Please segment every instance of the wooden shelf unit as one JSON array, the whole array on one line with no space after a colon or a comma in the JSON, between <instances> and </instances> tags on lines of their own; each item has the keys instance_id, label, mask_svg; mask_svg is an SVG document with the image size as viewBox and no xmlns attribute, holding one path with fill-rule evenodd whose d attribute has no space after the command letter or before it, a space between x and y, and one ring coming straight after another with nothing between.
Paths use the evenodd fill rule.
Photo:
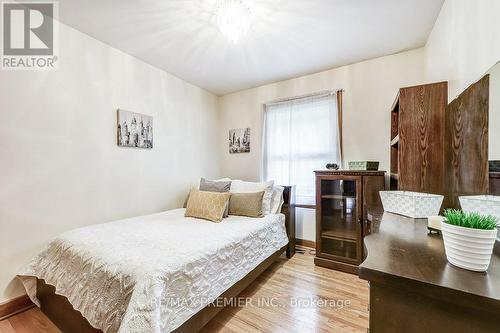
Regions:
<instances>
[{"instance_id":1,"label":"wooden shelf unit","mask_svg":"<svg viewBox=\"0 0 500 333\"><path fill-rule=\"evenodd\" d=\"M442 208L459 208L458 195L488 194L489 187L494 185L488 176L488 124L489 74L468 88L448 105L448 82L441 82L398 89L398 93L391 109L390 176L390 189L431 193L445 195Z\"/></svg>"},{"instance_id":2,"label":"wooden shelf unit","mask_svg":"<svg viewBox=\"0 0 500 333\"><path fill-rule=\"evenodd\" d=\"M342 240L346 241L357 242L358 238L356 229L351 228L339 228L335 229L325 230L321 232L321 236L322 238L326 238L338 240Z\"/></svg>"},{"instance_id":3,"label":"wooden shelf unit","mask_svg":"<svg viewBox=\"0 0 500 333\"><path fill-rule=\"evenodd\" d=\"M398 93L391 109L390 176L390 190L405 190L440 194L444 193L443 181L444 177L444 132L445 110L447 103L447 82L437 83L401 88Z\"/></svg>"}]
</instances>

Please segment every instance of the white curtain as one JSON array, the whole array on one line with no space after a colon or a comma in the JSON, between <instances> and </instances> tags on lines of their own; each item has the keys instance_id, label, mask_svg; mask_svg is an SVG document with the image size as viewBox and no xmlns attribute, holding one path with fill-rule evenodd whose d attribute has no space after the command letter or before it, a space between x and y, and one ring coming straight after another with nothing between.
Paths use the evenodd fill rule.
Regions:
<instances>
[{"instance_id":1,"label":"white curtain","mask_svg":"<svg viewBox=\"0 0 500 333\"><path fill-rule=\"evenodd\" d=\"M296 198L297 204L310 205L315 205L315 176L313 171L324 169L327 163L336 163L341 165L341 156L339 132L337 98L335 92L321 95L291 100L284 102L273 103L265 105L263 140L263 180L275 180L275 184L290 185L296 185Z\"/></svg>"}]
</instances>

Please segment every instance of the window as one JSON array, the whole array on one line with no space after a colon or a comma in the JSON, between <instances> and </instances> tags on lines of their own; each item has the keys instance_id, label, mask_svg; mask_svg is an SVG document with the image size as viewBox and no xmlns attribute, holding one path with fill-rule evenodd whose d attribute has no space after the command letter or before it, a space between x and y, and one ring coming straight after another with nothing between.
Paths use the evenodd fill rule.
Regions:
<instances>
[{"instance_id":1,"label":"window","mask_svg":"<svg viewBox=\"0 0 500 333\"><path fill-rule=\"evenodd\" d=\"M338 124L339 114L337 104L337 93L328 93L288 101L265 104L263 160L263 180L275 180L275 184L296 185L296 203L304 205L315 205L315 181L314 170L324 169L327 163L336 163L341 165L340 137Z\"/></svg>"}]
</instances>

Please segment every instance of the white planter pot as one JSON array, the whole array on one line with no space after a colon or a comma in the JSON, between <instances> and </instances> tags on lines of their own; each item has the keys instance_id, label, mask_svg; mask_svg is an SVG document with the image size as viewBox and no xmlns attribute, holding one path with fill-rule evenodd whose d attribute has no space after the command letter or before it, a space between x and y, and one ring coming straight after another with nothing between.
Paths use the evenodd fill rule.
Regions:
<instances>
[{"instance_id":1,"label":"white planter pot","mask_svg":"<svg viewBox=\"0 0 500 333\"><path fill-rule=\"evenodd\" d=\"M424 193L405 191L379 191L384 210L385 211L410 217L415 218L426 218L430 216L435 216L439 214L440 208L443 200L443 196L439 195Z\"/></svg>"},{"instance_id":2,"label":"white planter pot","mask_svg":"<svg viewBox=\"0 0 500 333\"><path fill-rule=\"evenodd\" d=\"M497 230L483 230L461 227L442 222L442 232L447 260L452 264L458 267L474 271L483 272L487 270L489 266L497 232Z\"/></svg>"}]
</instances>

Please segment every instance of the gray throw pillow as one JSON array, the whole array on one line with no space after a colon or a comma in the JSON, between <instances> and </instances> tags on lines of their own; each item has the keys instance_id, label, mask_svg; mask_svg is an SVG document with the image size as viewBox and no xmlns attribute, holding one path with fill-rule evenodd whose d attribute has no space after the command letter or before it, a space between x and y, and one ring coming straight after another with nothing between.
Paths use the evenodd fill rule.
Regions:
<instances>
[{"instance_id":1,"label":"gray throw pillow","mask_svg":"<svg viewBox=\"0 0 500 333\"><path fill-rule=\"evenodd\" d=\"M231 181L216 181L208 180L204 178L201 178L199 186L199 191L217 192L221 193L230 191L231 183ZM228 204L225 209L223 216L224 218L228 216L229 204ZM189 193L185 200L183 207L186 208L189 197Z\"/></svg>"},{"instance_id":2,"label":"gray throw pillow","mask_svg":"<svg viewBox=\"0 0 500 333\"><path fill-rule=\"evenodd\" d=\"M218 192L222 193L225 192L229 192L231 187L231 181L215 181L204 179L206 178L201 178L200 182L199 191ZM229 205L230 204L227 204L224 212L223 217L228 217Z\"/></svg>"},{"instance_id":3,"label":"gray throw pillow","mask_svg":"<svg viewBox=\"0 0 500 333\"><path fill-rule=\"evenodd\" d=\"M199 189L200 191L219 192L229 192L230 190L231 185L231 181L216 181L206 180L205 178L201 178L200 183Z\"/></svg>"}]
</instances>

